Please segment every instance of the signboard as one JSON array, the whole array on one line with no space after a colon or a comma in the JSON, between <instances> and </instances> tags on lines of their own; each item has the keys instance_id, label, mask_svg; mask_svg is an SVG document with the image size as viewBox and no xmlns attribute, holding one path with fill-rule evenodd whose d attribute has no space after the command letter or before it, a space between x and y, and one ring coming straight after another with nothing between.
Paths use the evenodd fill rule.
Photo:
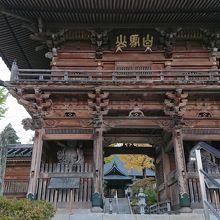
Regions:
<instances>
[{"instance_id":1,"label":"signboard","mask_svg":"<svg viewBox=\"0 0 220 220\"><path fill-rule=\"evenodd\" d=\"M55 177L51 178L48 188L53 189L64 189L75 188L79 188L80 184L80 178L70 177Z\"/></svg>"},{"instance_id":2,"label":"signboard","mask_svg":"<svg viewBox=\"0 0 220 220\"><path fill-rule=\"evenodd\" d=\"M116 45L116 53L124 51L122 50L129 47L132 49L137 48L144 48L144 52L152 52L152 48L154 40L154 38L152 35L148 34L141 36L141 34L137 33L133 33L128 36L124 34L120 34L116 36L115 47Z\"/></svg>"}]
</instances>

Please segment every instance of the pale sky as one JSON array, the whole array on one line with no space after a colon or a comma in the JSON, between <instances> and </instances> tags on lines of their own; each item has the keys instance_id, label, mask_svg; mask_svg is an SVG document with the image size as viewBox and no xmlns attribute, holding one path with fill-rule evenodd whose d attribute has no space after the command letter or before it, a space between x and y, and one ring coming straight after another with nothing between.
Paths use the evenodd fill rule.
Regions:
<instances>
[{"instance_id":1,"label":"pale sky","mask_svg":"<svg viewBox=\"0 0 220 220\"><path fill-rule=\"evenodd\" d=\"M25 111L24 107L17 103L17 100L10 95L9 96L7 99L6 106L8 109L8 111L6 113L4 118L0 119L0 132L2 131L7 124L11 123L13 128L16 130L18 137L19 135L20 140L19 140L22 144L29 143L33 136L34 132L32 131L25 131L21 123L22 119L30 117L26 110ZM1 58L0 56L0 79L4 81L9 81L10 77L10 72L9 70Z\"/></svg>"}]
</instances>

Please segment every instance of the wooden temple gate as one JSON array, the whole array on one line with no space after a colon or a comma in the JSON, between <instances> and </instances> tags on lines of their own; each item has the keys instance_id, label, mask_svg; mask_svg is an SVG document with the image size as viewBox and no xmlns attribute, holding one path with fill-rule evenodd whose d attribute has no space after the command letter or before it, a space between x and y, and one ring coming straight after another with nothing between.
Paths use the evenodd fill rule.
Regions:
<instances>
[{"instance_id":1,"label":"wooden temple gate","mask_svg":"<svg viewBox=\"0 0 220 220\"><path fill-rule=\"evenodd\" d=\"M48 200L56 203L58 207L67 206L71 202L71 207L101 206L103 190L103 160L104 148L121 140L132 142L150 143L154 151L158 197L158 201L170 200L173 209L186 206L197 207L201 205L200 191L197 176L189 162L189 152L198 141L208 141L218 148L220 129L220 116L219 51L220 45L218 29L202 28L196 23L195 27L183 25L186 17L190 23L193 16L196 22L207 13L185 16L178 20L181 9L171 13L172 20L179 25L147 25L151 19L144 17L152 15L152 19L162 19L164 13L153 10L150 14L143 12L141 0L134 4L135 17L131 9L127 15L121 6L103 0L103 7L110 7L122 16L117 18L114 24L107 20L116 16L104 16L103 8L100 18L88 13L89 4L87 0L77 3L87 9L81 13L70 9L69 14L62 10L63 5L57 1L58 8L52 5L48 12L53 14L50 19L39 9L41 15L38 17L24 5L24 10L19 9L10 11L2 9L4 28L8 30L16 43L11 46L4 31L0 38L0 53L9 66L13 59L17 58L11 69L11 79L7 82L1 82L18 101L30 113L31 118L23 120L24 128L35 130L35 135L28 190L28 197ZM76 16L83 24L67 24ZM98 25L92 20L104 18L106 25ZM170 24L170 17L164 16L166 22ZM186 3L186 8L191 14L191 9ZM27 32L20 32L21 25ZM162 0L151 4L162 4ZM138 25L132 25L133 18ZM10 3L4 3L6 8L9 7ZM144 19L140 25L137 20ZM123 19L124 23L119 25L119 21ZM12 56L13 47L17 48ZM210 23L214 20L208 17Z\"/></svg>"}]
</instances>

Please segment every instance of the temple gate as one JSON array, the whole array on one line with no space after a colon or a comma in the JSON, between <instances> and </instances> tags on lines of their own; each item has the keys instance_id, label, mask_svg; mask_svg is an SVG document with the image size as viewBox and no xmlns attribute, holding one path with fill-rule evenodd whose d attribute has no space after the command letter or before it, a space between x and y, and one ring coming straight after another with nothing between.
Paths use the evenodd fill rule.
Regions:
<instances>
[{"instance_id":1,"label":"temple gate","mask_svg":"<svg viewBox=\"0 0 220 220\"><path fill-rule=\"evenodd\" d=\"M25 109L30 113L31 118L23 120L24 128L35 130L35 134L29 184L27 195L31 198L45 199L55 203L59 207L67 207L74 208L81 207L102 206L103 186L103 154L110 143L148 143L153 147L144 149L145 153L155 158L158 200L163 201L170 200L173 209L184 207L201 207L200 189L198 183L198 177L193 170L189 157L190 150L199 140L208 141L216 146L219 144L220 125L219 68L219 34L218 29L200 28L199 24L194 28L184 24L184 19L179 23L172 17L176 25L162 25L156 20L156 25L146 25L147 19L142 24L135 26L130 21L121 25L106 24L100 25L86 25L67 24L71 16L63 20L64 13L59 10L56 16L60 15L61 24L56 24L41 11L39 17L33 12L26 18L27 8L20 10L16 5L16 10L3 10L1 17L14 37L19 39L17 44L25 56L15 53L16 57L7 52L7 47L0 43L3 58L10 66L12 59L17 58L13 63L11 70L11 80L3 84ZM25 28L25 38L12 24L17 19L16 25ZM88 24L90 15L86 12L84 18L77 15ZM37 54L32 52L28 57L26 50L41 51ZM29 45L19 43L22 39L26 39ZM154 19L162 13L153 12ZM113 6L120 8L120 12L124 17L125 13L119 6ZM85 8L89 8L88 1ZM107 0L103 4L107 7ZM191 8L186 6L187 11Z\"/></svg>"}]
</instances>

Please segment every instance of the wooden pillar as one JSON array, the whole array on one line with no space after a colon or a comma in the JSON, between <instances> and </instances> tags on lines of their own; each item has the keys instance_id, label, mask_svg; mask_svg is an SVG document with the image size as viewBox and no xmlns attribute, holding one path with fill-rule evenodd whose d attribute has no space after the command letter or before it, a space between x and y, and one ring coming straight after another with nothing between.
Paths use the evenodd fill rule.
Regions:
<instances>
[{"instance_id":1,"label":"wooden pillar","mask_svg":"<svg viewBox=\"0 0 220 220\"><path fill-rule=\"evenodd\" d=\"M5 137L0 137L0 196L2 196L4 192L4 181L5 173L7 158L7 143L5 142L6 141L1 139Z\"/></svg>"},{"instance_id":2,"label":"wooden pillar","mask_svg":"<svg viewBox=\"0 0 220 220\"><path fill-rule=\"evenodd\" d=\"M31 198L29 199L35 198L37 191L38 178L40 170L41 160L42 150L43 142L42 137L43 139L43 129L39 129L35 130L34 144L33 148L32 157L31 168L30 173L30 177L28 191L27 197Z\"/></svg>"},{"instance_id":3,"label":"wooden pillar","mask_svg":"<svg viewBox=\"0 0 220 220\"><path fill-rule=\"evenodd\" d=\"M94 192L99 192L97 193L103 194L103 145L103 130L102 128L98 128L95 130L94 147L93 151L94 165L95 168L94 173Z\"/></svg>"},{"instance_id":4,"label":"wooden pillar","mask_svg":"<svg viewBox=\"0 0 220 220\"><path fill-rule=\"evenodd\" d=\"M168 175L170 171L170 165L169 156L165 151L165 149L163 145L162 147L162 156L163 166L164 178L165 188L165 192L166 200L169 200L170 198L170 192L168 186Z\"/></svg>"},{"instance_id":5,"label":"wooden pillar","mask_svg":"<svg viewBox=\"0 0 220 220\"><path fill-rule=\"evenodd\" d=\"M176 168L178 185L179 197L180 207L188 207L187 203L189 202L187 182L186 175L186 170L185 159L183 143L182 134L181 128L174 128L173 131L173 142L175 158Z\"/></svg>"}]
</instances>

